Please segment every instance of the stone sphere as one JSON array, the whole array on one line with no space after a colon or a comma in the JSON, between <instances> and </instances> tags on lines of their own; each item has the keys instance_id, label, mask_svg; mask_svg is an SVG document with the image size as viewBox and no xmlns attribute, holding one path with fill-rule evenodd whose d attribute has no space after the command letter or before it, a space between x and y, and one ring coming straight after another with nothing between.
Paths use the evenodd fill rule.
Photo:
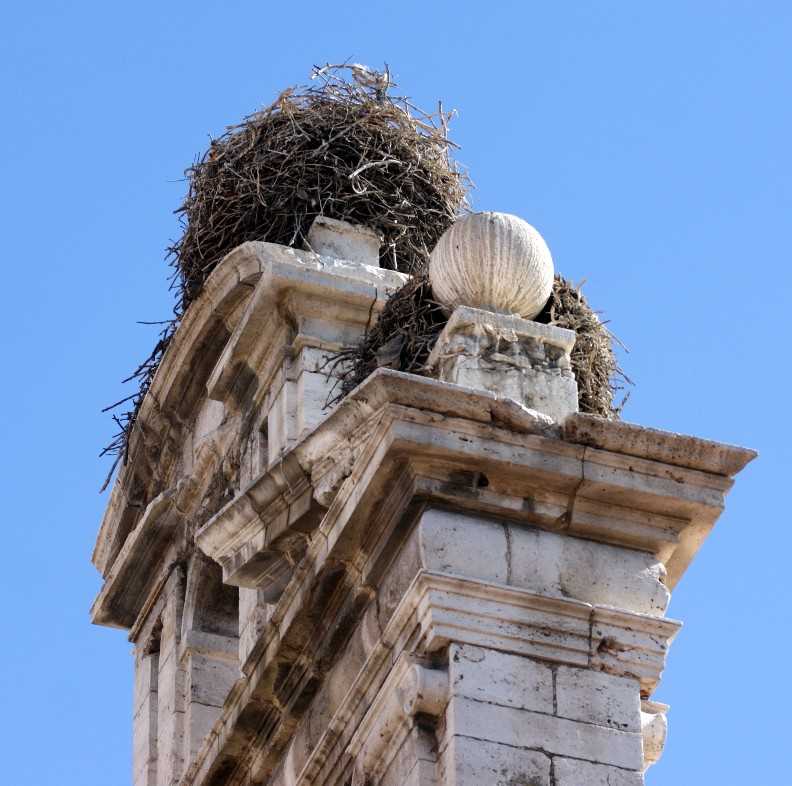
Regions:
<instances>
[{"instance_id":1,"label":"stone sphere","mask_svg":"<svg viewBox=\"0 0 792 786\"><path fill-rule=\"evenodd\" d=\"M508 314L516 314L530 320L542 310L552 292L554 267L549 248L535 228L517 216L496 212L480 212L461 217L442 235L430 256L429 275L434 297L449 310L462 305Z\"/></svg>"}]
</instances>

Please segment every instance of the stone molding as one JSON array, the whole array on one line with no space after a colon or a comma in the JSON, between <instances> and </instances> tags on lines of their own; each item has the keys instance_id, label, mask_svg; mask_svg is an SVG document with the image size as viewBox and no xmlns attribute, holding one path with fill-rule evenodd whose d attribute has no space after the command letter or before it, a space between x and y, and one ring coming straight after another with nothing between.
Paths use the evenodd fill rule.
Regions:
<instances>
[{"instance_id":1,"label":"stone molding","mask_svg":"<svg viewBox=\"0 0 792 786\"><path fill-rule=\"evenodd\" d=\"M105 582L91 607L91 618L94 623L124 628L132 628L150 594L149 582L157 575L157 569L166 559L174 536L183 520L175 504L176 491L166 491L154 499L147 507L139 523L126 540L105 578ZM142 564L147 566L146 572L141 572L137 567ZM160 578L160 584L167 577Z\"/></svg>"},{"instance_id":2,"label":"stone molding","mask_svg":"<svg viewBox=\"0 0 792 786\"><path fill-rule=\"evenodd\" d=\"M413 495L595 540L655 552L667 566L669 587L673 587L723 508L723 499L733 482L726 476L630 456L555 439L544 421L523 410L522 422L513 417L508 431L491 422L498 402L486 394L443 385L447 394L441 401L433 396L442 383L381 369L349 396L284 459L301 480L298 484L279 481L280 465L263 475L197 532L198 546L224 567L225 580L245 586L259 586L263 574L244 567L246 563L262 561L280 578L270 586L274 600L288 572L288 560L275 545L297 514L288 512L301 495L309 496L308 487L327 489L319 499L331 505L321 524L323 532L345 528L340 519L365 516L368 505L406 469L413 480ZM441 418L427 410L431 400L445 409ZM482 474L488 478L486 487L470 482ZM469 486L458 481L467 473ZM244 532L259 534L246 541Z\"/></svg>"},{"instance_id":3,"label":"stone molding","mask_svg":"<svg viewBox=\"0 0 792 786\"><path fill-rule=\"evenodd\" d=\"M416 580L416 586L409 596L414 603L425 652L435 652L454 642L509 652L549 662L589 668L639 680L643 695L651 695L660 679L669 647L682 625L674 620L624 611L571 600L538 595L519 588L477 581L469 578L423 571Z\"/></svg>"}]
</instances>

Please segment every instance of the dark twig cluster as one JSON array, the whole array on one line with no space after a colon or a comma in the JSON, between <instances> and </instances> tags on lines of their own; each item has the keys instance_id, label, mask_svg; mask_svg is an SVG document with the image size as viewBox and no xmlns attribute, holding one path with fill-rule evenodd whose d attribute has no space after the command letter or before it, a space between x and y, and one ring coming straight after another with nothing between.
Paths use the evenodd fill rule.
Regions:
<instances>
[{"instance_id":1,"label":"dark twig cluster","mask_svg":"<svg viewBox=\"0 0 792 786\"><path fill-rule=\"evenodd\" d=\"M419 110L406 99L387 94L392 85L388 72L380 73L358 66L329 66L315 69L313 87L285 90L271 106L252 115L211 143L208 150L188 171L189 191L179 211L185 231L169 250L180 287L182 311L196 297L209 273L228 252L244 241L259 240L294 246L303 244L313 219L319 215L368 226L382 234L381 266L410 273L424 266L429 250L464 207L468 181L448 155L453 146L446 131L451 114L439 107L433 115ZM349 68L352 79L344 79L341 70Z\"/></svg>"},{"instance_id":2,"label":"dark twig cluster","mask_svg":"<svg viewBox=\"0 0 792 786\"><path fill-rule=\"evenodd\" d=\"M426 374L426 362L438 336L449 319L440 305L434 301L427 273L417 273L402 287L390 296L376 322L367 332L359 345L343 349L334 358L333 370L340 380L333 403L344 397L378 368L386 367L410 373ZM339 375L338 367L343 369Z\"/></svg>"},{"instance_id":3,"label":"dark twig cluster","mask_svg":"<svg viewBox=\"0 0 792 786\"><path fill-rule=\"evenodd\" d=\"M576 286L561 276L556 275L551 296L543 310L535 319L540 322L574 330L577 336L571 355L572 368L577 382L580 411L608 418L618 418L629 396L624 396L617 405L614 401L616 394L631 382L619 365L613 349L613 340L618 341L588 303L581 291L581 285Z\"/></svg>"},{"instance_id":4,"label":"dark twig cluster","mask_svg":"<svg viewBox=\"0 0 792 786\"><path fill-rule=\"evenodd\" d=\"M120 414L113 413L112 418L118 429L110 443L102 451L100 456L112 455L114 460L103 485L100 491L104 491L111 479L114 471L120 460L126 461L128 449L129 435L134 424L144 397L149 388L161 360L178 324L177 318L154 323L142 322L138 324L154 324L163 325L154 348L148 357L122 383L134 382L137 386L136 392L104 408L101 412L110 412L130 402L130 409Z\"/></svg>"},{"instance_id":5,"label":"dark twig cluster","mask_svg":"<svg viewBox=\"0 0 792 786\"><path fill-rule=\"evenodd\" d=\"M168 249L177 301L174 320L165 326L151 355L127 380L137 383L138 391L107 409L131 402L131 410L113 418L120 430L102 453L125 459L130 434L151 381L184 312L200 292L207 277L227 253L244 241L257 240L302 247L313 219L319 215L365 225L382 234L381 266L406 272L424 269L429 250L464 207L469 180L448 155L454 146L447 135L451 114L438 105L436 113L424 113L407 99L389 95L394 86L389 71L379 72L356 65L315 67L310 87L286 89L272 105L250 116L210 143L208 150L187 170L188 192L178 211L184 234Z\"/></svg>"},{"instance_id":6,"label":"dark twig cluster","mask_svg":"<svg viewBox=\"0 0 792 786\"><path fill-rule=\"evenodd\" d=\"M340 352L336 359L343 369L337 400L347 394L380 366L417 374L427 374L426 363L431 349L447 321L447 315L434 300L426 273L419 273L389 298L376 324L368 331L360 344ZM612 347L613 336L589 305L579 289L560 275L556 275L551 296L536 321L574 330L578 335L571 359L578 386L580 411L608 418L617 418L627 397L618 406L614 405L614 395L630 382L619 366Z\"/></svg>"}]
</instances>

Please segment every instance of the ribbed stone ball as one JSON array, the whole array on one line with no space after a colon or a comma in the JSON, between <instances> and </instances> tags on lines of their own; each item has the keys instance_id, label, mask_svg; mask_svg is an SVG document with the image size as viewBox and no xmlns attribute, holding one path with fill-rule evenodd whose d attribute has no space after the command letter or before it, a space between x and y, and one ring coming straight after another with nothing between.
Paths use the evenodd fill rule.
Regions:
<instances>
[{"instance_id":1,"label":"ribbed stone ball","mask_svg":"<svg viewBox=\"0 0 792 786\"><path fill-rule=\"evenodd\" d=\"M434 297L449 310L462 305L508 314L516 314L530 320L542 310L551 293L554 275L554 267L549 248L535 228L517 216L498 212L479 212L460 217L442 236L430 256L429 275Z\"/></svg>"}]
</instances>

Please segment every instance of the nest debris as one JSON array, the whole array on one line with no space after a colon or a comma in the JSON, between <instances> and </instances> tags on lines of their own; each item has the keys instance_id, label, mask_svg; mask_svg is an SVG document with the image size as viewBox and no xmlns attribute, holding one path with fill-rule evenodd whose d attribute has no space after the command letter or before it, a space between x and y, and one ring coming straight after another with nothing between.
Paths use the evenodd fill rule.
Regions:
<instances>
[{"instance_id":1,"label":"nest debris","mask_svg":"<svg viewBox=\"0 0 792 786\"><path fill-rule=\"evenodd\" d=\"M577 384L580 411L610 419L618 419L629 397L629 392L625 393L617 403L617 396L632 382L620 366L613 347L614 341L627 350L588 303L581 290L583 284L575 285L561 275L556 274L551 295L543 310L535 319L539 322L573 330L578 334L571 355L571 365Z\"/></svg>"},{"instance_id":2,"label":"nest debris","mask_svg":"<svg viewBox=\"0 0 792 786\"><path fill-rule=\"evenodd\" d=\"M433 298L428 275L422 271L390 297L374 326L369 329L359 345L342 350L335 356L333 368L340 381L334 402L344 397L378 368L385 367L421 375L429 373L426 364L431 350L448 319L443 309ZM614 337L587 302L579 288L557 273L549 300L535 321L575 330L578 336L571 354L572 369L577 382L580 411L611 419L617 419L628 397L624 396L618 404L613 404L617 393L631 382L620 367L613 349Z\"/></svg>"},{"instance_id":3,"label":"nest debris","mask_svg":"<svg viewBox=\"0 0 792 786\"><path fill-rule=\"evenodd\" d=\"M409 273L425 267L429 251L466 205L467 178L448 155L453 146L447 132L452 113L445 113L441 104L432 115L419 109L406 99L390 96L387 91L393 86L388 71L378 73L357 65L315 68L316 87L285 90L271 106L248 117L211 143L208 150L187 172L190 188L179 211L185 232L168 251L179 281L182 312L197 295L208 275L225 255L242 242L256 240L294 246L303 244L313 220L319 215L369 227L383 235L380 266ZM351 68L352 81L340 77L341 68Z\"/></svg>"},{"instance_id":4,"label":"nest debris","mask_svg":"<svg viewBox=\"0 0 792 786\"><path fill-rule=\"evenodd\" d=\"M206 279L226 254L245 241L255 240L302 247L313 219L320 215L367 226L382 234L381 266L410 273L425 268L428 255L443 232L465 208L470 179L452 160L448 126L453 115L438 104L437 112L424 112L407 99L389 94L394 85L387 66L382 73L357 65L328 65L313 70L311 86L288 88L268 107L245 118L210 143L208 150L186 171L188 191L177 212L184 232L167 251L172 270L171 287L177 293L173 319L165 322L151 355L124 381L138 383L136 392L105 409L111 410L131 402L128 412L113 416L119 431L102 453L116 456L109 478L120 458L126 460L130 436L143 400L183 314L200 293Z\"/></svg>"}]
</instances>

